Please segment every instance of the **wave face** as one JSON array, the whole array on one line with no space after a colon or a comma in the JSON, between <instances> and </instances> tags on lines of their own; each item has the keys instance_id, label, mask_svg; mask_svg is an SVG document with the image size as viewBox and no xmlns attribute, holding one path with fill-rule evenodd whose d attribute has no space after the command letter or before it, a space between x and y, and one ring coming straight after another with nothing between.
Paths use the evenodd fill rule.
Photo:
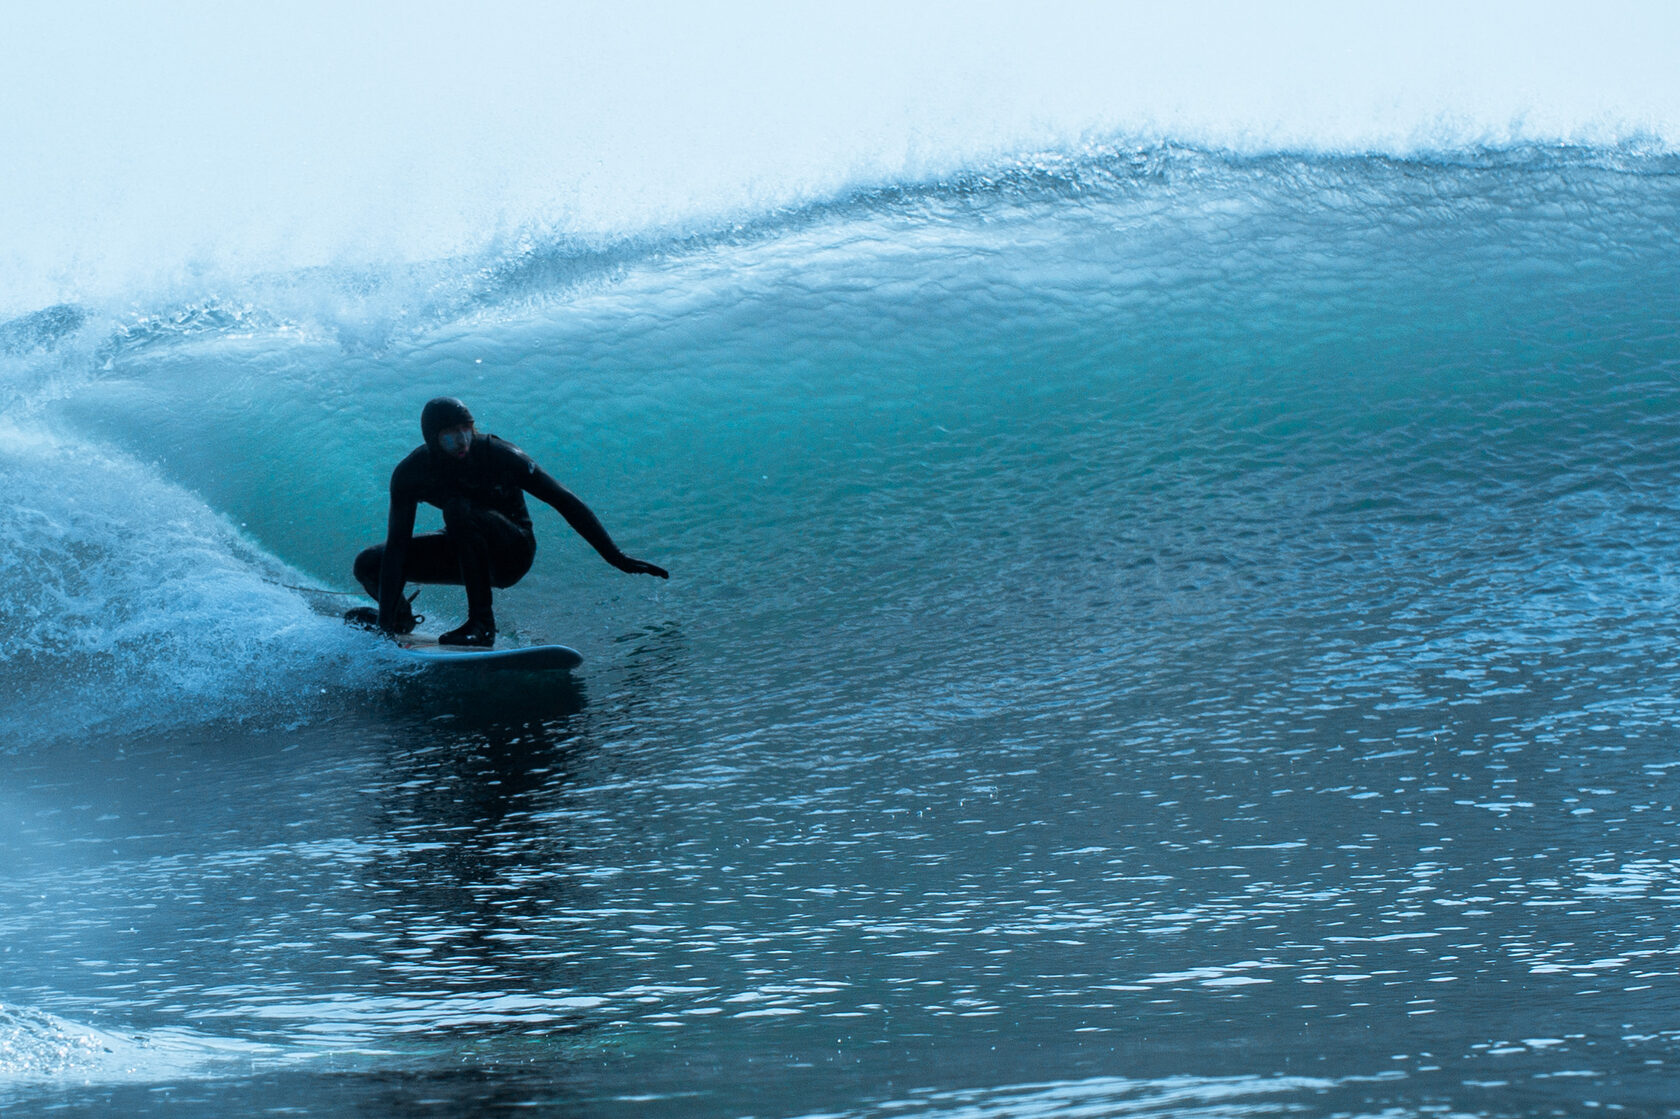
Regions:
<instances>
[{"instance_id":1,"label":"wave face","mask_svg":"<svg viewBox=\"0 0 1680 1119\"><path fill-rule=\"evenodd\" d=\"M815 1055L752 1110L872 1113L903 1038L928 1062L893 1089L928 1112L1028 1112L1091 1092L1102 1108L1216 1109L1228 1074L1247 1107L1329 1114L1332 1083L1364 1094L1339 1112L1498 1107L1484 1086L1517 1079L1565 1111L1585 1069L1613 1100L1658 1099L1648 1062L1676 1059L1665 987L1676 857L1663 786L1677 711L1673 472L1680 459L1680 160L1639 146L1468 148L1428 156L1239 154L1157 145L1049 151L928 180L891 181L710 226L511 241L490 251L384 268L276 270L112 304L48 304L0 325L0 741L20 806L76 784L52 759L98 754L115 772L51 816L5 812L21 868L3 894L12 998L72 1022L101 1006L138 1034L181 1016L288 1053L321 1042L377 1056L440 1020L509 1067L583 1052L524 1050L526 1030L626 1039L610 1091L726 1112L755 1052ZM416 443L422 403L452 393L588 501L626 551L671 568L670 584L625 579L539 506L536 569L496 603L506 629L580 647L587 690L565 717L486 732L463 707L408 702L378 641L339 625L354 554L381 535L389 470ZM123 859L61 868L53 835L122 830ZM662 1032L718 1059L694 1098ZM96 824L75 811L128 798L161 818ZM443 625L463 612L458 592L426 589L419 608ZM440 1067L442 1044L403 1051L404 1069ZM548 1100L546 1071L508 1088ZM114 743L152 750L130 769ZM450 1081L479 1104L495 1087Z\"/></svg>"},{"instance_id":2,"label":"wave face","mask_svg":"<svg viewBox=\"0 0 1680 1119\"><path fill-rule=\"evenodd\" d=\"M631 548L651 549L683 571L671 603L740 620L785 608L861 618L921 603L954 616L992 615L1006 632L1073 613L1095 648L1145 617L1183 611L1212 587L1226 626L1254 611L1310 616L1371 594L1445 595L1450 578L1538 578L1551 603L1631 588L1578 557L1613 537L1663 571L1676 280L1675 159L1617 149L1472 151L1438 159L1234 157L1158 148L1040 157L935 183L886 186L715 230L597 242L526 243L492 257L377 273L304 272L117 317L90 308L55 306L0 325L8 422L4 433L6 675L24 722L62 701L63 674L91 682L74 707L196 719L233 681L284 673L306 692L347 652L285 582L349 590L348 558L379 534L388 468L413 444L420 402L449 392L596 501ZM1462 607L1469 631L1552 643L1561 619L1523 594ZM608 595L607 584L551 525L543 537L565 556L567 592L531 591L538 628Z\"/></svg>"}]
</instances>

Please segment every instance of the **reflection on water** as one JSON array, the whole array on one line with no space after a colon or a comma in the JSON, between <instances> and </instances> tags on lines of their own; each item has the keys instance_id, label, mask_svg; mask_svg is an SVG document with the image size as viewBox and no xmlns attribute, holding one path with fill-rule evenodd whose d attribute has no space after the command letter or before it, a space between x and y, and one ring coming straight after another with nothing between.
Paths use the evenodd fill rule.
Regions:
<instances>
[{"instance_id":1,"label":"reflection on water","mask_svg":"<svg viewBox=\"0 0 1680 1119\"><path fill-rule=\"evenodd\" d=\"M679 1114L697 1091L717 1105L769 1060L775 1079L752 1089L775 1111L834 1077L913 1089L926 1083L1030 1084L1034 1065L1095 1076L1115 1060L1168 1084L1112 1082L903 1097L919 1114L1047 1114L1085 1101L1101 1114L1284 1114L1367 1082L1490 1108L1493 1086L1516 1086L1543 1102L1585 1077L1652 1092L1680 1046L1667 999L1680 956L1665 910L1680 898L1666 787L1674 765L1608 728L1565 753L1520 712L1560 686L1540 665L1502 674L1500 694L1478 694L1485 677L1434 680L1437 706L1231 703L1215 723L1192 696L1110 701L1100 723L1045 732L1042 701L1007 700L983 717L866 736L881 710L837 695L849 716L732 733L717 674L687 643L666 632L637 639L595 701L579 686L453 688L412 680L384 702L293 731L233 732L6 758L6 789L29 789L0 917L10 1001L88 1024L114 1019L131 1032L190 1025L196 1045L244 1045L249 1077L305 1059L416 1073L469 1057L515 1095L558 1077L573 1105L611 1109L629 1095ZM10 1064L34 1081L52 1073L48 1035L12 1032ZM1171 1083L1186 1064L1252 1080ZM486 1084L457 1083L444 1096L483 1103ZM802 686L796 664L764 689Z\"/></svg>"}]
</instances>

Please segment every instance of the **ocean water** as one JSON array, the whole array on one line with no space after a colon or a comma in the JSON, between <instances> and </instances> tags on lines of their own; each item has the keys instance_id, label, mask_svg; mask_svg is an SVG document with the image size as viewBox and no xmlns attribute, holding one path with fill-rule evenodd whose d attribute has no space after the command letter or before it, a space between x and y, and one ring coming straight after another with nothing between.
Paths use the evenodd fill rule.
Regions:
<instances>
[{"instance_id":1,"label":"ocean water","mask_svg":"<svg viewBox=\"0 0 1680 1119\"><path fill-rule=\"evenodd\" d=\"M699 221L611 234L528 236L413 264L275 269L20 312L0 326L0 1109L35 1114L1119 1116L1673 1115L1680 1111L1679 699L1680 161L1659 144L1464 146L1421 152L1257 152L1118 142L1066 146ZM540 506L536 569L497 606L514 638L572 643L587 659L570 677L416 675L377 639L342 627L354 553L380 536L389 468L417 442L420 404L450 392L588 501L627 552L671 568L669 584L620 576ZM437 625L461 616L459 592L427 588L418 605Z\"/></svg>"}]
</instances>

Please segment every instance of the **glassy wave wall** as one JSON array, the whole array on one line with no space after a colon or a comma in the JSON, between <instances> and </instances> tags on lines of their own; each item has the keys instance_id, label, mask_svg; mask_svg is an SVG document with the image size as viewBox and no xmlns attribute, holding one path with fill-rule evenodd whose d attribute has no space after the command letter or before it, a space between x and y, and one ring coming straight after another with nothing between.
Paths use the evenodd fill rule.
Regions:
<instances>
[{"instance_id":1,"label":"glassy wave wall","mask_svg":"<svg viewBox=\"0 0 1680 1119\"><path fill-rule=\"evenodd\" d=\"M1535 146L1416 154L1227 154L1170 145L1055 151L714 224L604 237L512 237L487 254L391 268L256 273L114 306L52 305L0 325L0 725L16 815L7 972L19 1067L52 1078L52 1041L99 1010L133 1032L192 1027L191 1054L226 1044L296 1102L317 1090L267 1061L312 1060L322 1040L410 1071L454 1068L459 1048L405 1049L397 1040L438 1021L507 1077L520 1031L631 1039L607 1072L547 1049L508 1091L541 1100L551 1073L596 1102L644 1090L676 1109L727 1112L748 1083L757 1112L1038 1113L1086 1099L1104 1113L1238 1106L1336 1115L1431 1107L1516 1115L1603 1098L1654 1110L1674 1061L1676 845L1670 787L1677 671L1674 468L1680 454L1680 163L1662 149ZM388 471L417 442L420 405L448 392L584 497L627 551L671 568L668 586L617 574L540 507L536 569L496 607L514 634L576 644L588 661L565 713L508 715L509 700L416 698L377 639L341 627L355 552L381 535ZM63 846L83 805L121 858ZM459 593L430 587L419 605L438 624L461 615ZM750 1055L791 1053L785 1079L753 1079ZM185 941L148 906L195 917Z\"/></svg>"}]
</instances>

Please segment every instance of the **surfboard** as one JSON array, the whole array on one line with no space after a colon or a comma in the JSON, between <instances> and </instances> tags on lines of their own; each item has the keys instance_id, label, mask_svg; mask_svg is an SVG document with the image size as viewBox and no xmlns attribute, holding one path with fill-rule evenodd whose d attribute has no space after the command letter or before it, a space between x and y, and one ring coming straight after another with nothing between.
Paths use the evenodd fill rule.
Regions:
<instances>
[{"instance_id":1,"label":"surfboard","mask_svg":"<svg viewBox=\"0 0 1680 1119\"><path fill-rule=\"evenodd\" d=\"M583 662L582 655L570 647L553 644L477 648L439 645L434 637L417 634L408 634L396 638L397 647L404 653L431 665L526 671L556 671L573 669Z\"/></svg>"}]
</instances>

